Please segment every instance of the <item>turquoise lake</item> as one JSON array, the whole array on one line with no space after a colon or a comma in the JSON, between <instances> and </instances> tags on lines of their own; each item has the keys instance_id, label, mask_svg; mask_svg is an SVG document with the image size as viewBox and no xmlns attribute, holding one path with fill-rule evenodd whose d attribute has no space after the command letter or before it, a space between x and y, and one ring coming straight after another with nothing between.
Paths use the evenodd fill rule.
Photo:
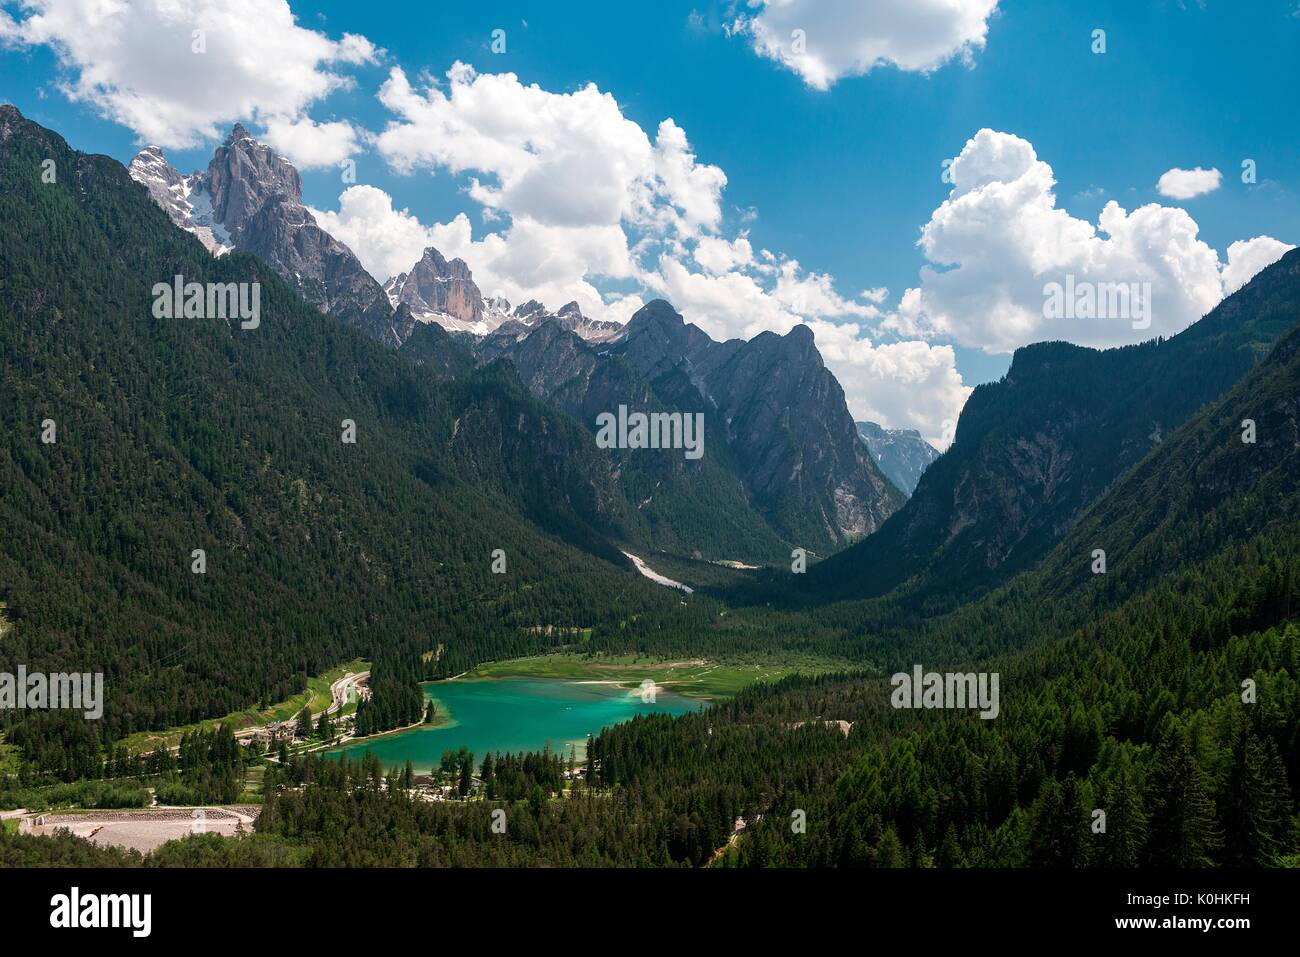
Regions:
<instances>
[{"instance_id":1,"label":"turquoise lake","mask_svg":"<svg viewBox=\"0 0 1300 957\"><path fill-rule=\"evenodd\" d=\"M553 751L567 756L571 745L576 747L579 759L584 756L587 736L639 714L660 713L679 714L701 709L705 702L658 689L655 703L644 702L636 691L609 685L560 679L504 678L457 680L424 685L425 696L437 700L439 717L451 719L441 724L363 741L327 753L328 757L346 754L349 761L360 759L368 749L388 767L402 767L408 759L420 774L439 764L443 752L466 746L480 762L485 753L539 751L548 743Z\"/></svg>"}]
</instances>

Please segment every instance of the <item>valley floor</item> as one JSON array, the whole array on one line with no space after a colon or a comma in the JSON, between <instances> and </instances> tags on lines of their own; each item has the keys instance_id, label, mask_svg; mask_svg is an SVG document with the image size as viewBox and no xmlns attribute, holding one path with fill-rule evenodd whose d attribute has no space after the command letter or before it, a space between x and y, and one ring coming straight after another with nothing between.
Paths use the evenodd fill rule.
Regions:
<instances>
[{"instance_id":1,"label":"valley floor","mask_svg":"<svg viewBox=\"0 0 1300 957\"><path fill-rule=\"evenodd\" d=\"M709 661L704 659L662 660L628 655L591 657L565 654L552 654L482 664L462 677L477 678L531 677L608 682L627 688L635 688L648 679L681 695L700 698L723 698L731 696L751 683L775 681L793 673L816 674L843 669L843 665L815 658L747 663Z\"/></svg>"}]
</instances>

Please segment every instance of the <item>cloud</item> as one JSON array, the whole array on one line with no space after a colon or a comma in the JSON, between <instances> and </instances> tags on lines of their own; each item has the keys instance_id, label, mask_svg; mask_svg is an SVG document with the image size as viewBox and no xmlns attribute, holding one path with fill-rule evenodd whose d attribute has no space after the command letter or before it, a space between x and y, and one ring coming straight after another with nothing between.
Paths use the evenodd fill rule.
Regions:
<instances>
[{"instance_id":1,"label":"cloud","mask_svg":"<svg viewBox=\"0 0 1300 957\"><path fill-rule=\"evenodd\" d=\"M1230 295L1242 287L1260 271L1278 260L1287 252L1295 247L1266 236L1261 236L1245 241L1235 241L1227 249L1228 263L1224 266L1222 275L1225 296Z\"/></svg>"},{"instance_id":2,"label":"cloud","mask_svg":"<svg viewBox=\"0 0 1300 957\"><path fill-rule=\"evenodd\" d=\"M811 317L841 317L845 316L874 317L880 315L880 310L870 302L859 302L841 297L833 288L833 278L828 274L804 273L796 260L790 259L780 264L777 282L772 294L777 301L799 315ZM876 291L870 291L868 295L874 296Z\"/></svg>"},{"instance_id":3,"label":"cloud","mask_svg":"<svg viewBox=\"0 0 1300 957\"><path fill-rule=\"evenodd\" d=\"M1185 200L1214 191L1221 185L1222 177L1220 172L1216 167L1208 170L1197 167L1192 170L1173 168L1162 174L1157 183L1157 189L1161 195L1178 200Z\"/></svg>"},{"instance_id":4,"label":"cloud","mask_svg":"<svg viewBox=\"0 0 1300 957\"><path fill-rule=\"evenodd\" d=\"M481 74L459 61L447 73L447 90L432 85L416 91L401 68L394 68L380 90L380 100L398 117L377 137L379 151L398 172L426 169L473 174L468 194L491 210L544 227L595 227L625 223L688 236L716 228L721 219L720 194L727 180L718 167L697 164L684 132L669 118L660 124L654 144L638 124L624 116L615 99L592 84L571 93L559 94L521 83L514 74Z\"/></svg>"},{"instance_id":5,"label":"cloud","mask_svg":"<svg viewBox=\"0 0 1300 957\"><path fill-rule=\"evenodd\" d=\"M260 139L270 146L300 169L339 167L349 158L360 152L365 133L346 121L318 123L305 116L294 120L277 118L269 120Z\"/></svg>"},{"instance_id":6,"label":"cloud","mask_svg":"<svg viewBox=\"0 0 1300 957\"><path fill-rule=\"evenodd\" d=\"M337 40L298 25L286 0L23 0L19 17L0 26L0 35L8 45L52 47L65 74L61 90L72 100L91 104L107 118L133 129L142 140L171 148L193 147L218 136L235 119L282 125L300 123L309 107L352 81L334 68L375 62L381 53L364 37L347 33ZM341 132L334 123L309 130L316 144L338 149Z\"/></svg>"},{"instance_id":7,"label":"cloud","mask_svg":"<svg viewBox=\"0 0 1300 957\"><path fill-rule=\"evenodd\" d=\"M956 58L968 62L985 43L989 19L997 8L997 0L749 0L758 13L739 15L730 30L747 37L756 52L797 73L809 87L824 91L842 77L864 74L881 65L891 65L906 71L929 72Z\"/></svg>"},{"instance_id":8,"label":"cloud","mask_svg":"<svg viewBox=\"0 0 1300 957\"><path fill-rule=\"evenodd\" d=\"M655 155L655 170L660 186L658 192L666 201L671 224L679 235L696 236L701 229L716 230L721 222L720 196L727 182L726 176L718 166L698 164L684 132L672 119L665 119L660 125L657 133Z\"/></svg>"},{"instance_id":9,"label":"cloud","mask_svg":"<svg viewBox=\"0 0 1300 957\"><path fill-rule=\"evenodd\" d=\"M754 261L752 248L746 234L742 234L732 241L712 236L703 236L697 241L693 253L695 261L712 275L718 275L751 265Z\"/></svg>"},{"instance_id":10,"label":"cloud","mask_svg":"<svg viewBox=\"0 0 1300 957\"><path fill-rule=\"evenodd\" d=\"M875 313L863 304L841 298L830 287L829 277L803 274L793 260L784 261L778 271L788 291L798 288L800 296L780 295L764 287L760 277L734 271L717 274L691 271L685 264L668 255L661 257L656 271L644 277L649 288L670 300L689 321L694 322L716 339L749 338L767 330L783 334L804 321L813 331L821 355L844 389L848 406L855 419L868 419L889 428L914 428L940 450L951 442L954 425L972 388L963 385L952 347L917 340L875 343L864 325L851 321L831 321L834 316Z\"/></svg>"},{"instance_id":11,"label":"cloud","mask_svg":"<svg viewBox=\"0 0 1300 957\"><path fill-rule=\"evenodd\" d=\"M881 325L899 334L946 338L990 352L1007 352L1034 341L1060 339L1103 348L1177 333L1213 308L1225 295L1225 281L1236 280L1284 245L1258 236L1227 276L1216 251L1198 238L1199 226L1184 209L1150 204L1128 212L1113 201L1106 203L1095 225L1056 207L1052 167L1038 158L1031 144L1018 136L982 129L969 141L951 165L953 189L923 228L919 245L930 264L922 269L920 286L905 295L898 310ZM1131 304L1097 310L1053 310L1048 293L1054 288L1096 291L1099 301L1119 285L1138 291Z\"/></svg>"},{"instance_id":12,"label":"cloud","mask_svg":"<svg viewBox=\"0 0 1300 957\"><path fill-rule=\"evenodd\" d=\"M781 333L808 321L827 350L827 364L843 381L853 410L889 427L914 427L942 446L945 420L955 420L969 390L962 385L951 348L923 342L873 344L859 321L882 318L887 289L870 289L853 298L838 292L832 276L804 269L797 260L754 247L745 231L722 235L725 172L698 160L685 131L669 118L658 124L653 139L593 84L564 94L521 83L514 74L482 74L459 62L446 73L446 82L415 87L401 68L391 70L379 99L395 115L374 140L381 155L399 173L427 172L463 176L466 195L479 206L492 231L477 232L465 212L446 223L424 224L375 186L354 186L341 194L338 212L313 211L322 226L354 249L368 270L381 280L410 268L429 244L468 263L482 292L518 302L536 298L552 307L575 299L588 316L625 322L648 298L661 295L717 339L750 337L769 330ZM613 283L622 291L601 292Z\"/></svg>"}]
</instances>

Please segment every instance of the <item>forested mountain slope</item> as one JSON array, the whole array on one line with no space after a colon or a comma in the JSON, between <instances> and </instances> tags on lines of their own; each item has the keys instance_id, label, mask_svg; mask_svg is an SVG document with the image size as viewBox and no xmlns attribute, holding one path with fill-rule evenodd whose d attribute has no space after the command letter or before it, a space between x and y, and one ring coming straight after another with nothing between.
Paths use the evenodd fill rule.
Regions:
<instances>
[{"instance_id":1,"label":"forested mountain slope","mask_svg":"<svg viewBox=\"0 0 1300 957\"><path fill-rule=\"evenodd\" d=\"M665 398L620 356L603 355L577 335L549 319L528 328L517 322L507 323L479 343L475 351L480 362L505 361L513 367L530 392L595 432L597 417L626 406L629 412L673 412L704 415L703 454L697 459L687 459L681 450L649 455L639 450L609 450L615 459L620 488L645 521L649 539L655 548L682 555L756 562L786 560L791 547L756 509L726 438L726 423L713 406L696 393Z\"/></svg>"},{"instance_id":2,"label":"forested mountain slope","mask_svg":"<svg viewBox=\"0 0 1300 957\"><path fill-rule=\"evenodd\" d=\"M949 606L1006 580L1041 559L1073 526L1086 506L1197 411L1229 390L1300 316L1300 251L1292 251L1177 337L1102 352L1054 341L1020 349L1003 380L978 387L963 409L951 449L927 469L909 502L874 535L813 569L805 585L824 598L878 596L900 586L920 597L942 597Z\"/></svg>"},{"instance_id":3,"label":"forested mountain slope","mask_svg":"<svg viewBox=\"0 0 1300 957\"><path fill-rule=\"evenodd\" d=\"M0 599L13 626L0 649L4 665L52 670L104 670L108 709L104 722L77 721L71 733L104 742L138 729L185 722L287 697L301 690L307 676L360 655L376 657L376 697L383 700L385 653L409 655L441 645L459 662L479 649L532 651L551 642L535 625L614 625L636 608L678 607L680 597L637 576L607 542L636 536L636 521L583 429L529 397L517 380L491 371L453 382L311 307L259 260L237 252L214 260L194 237L176 229L115 160L73 152L58 136L0 108L0 517ZM177 275L191 282L260 282L260 323L245 330L237 319L154 318L152 287ZM406 682L389 699L394 723L419 707L418 691ZM491 574L491 551L507 552L508 574ZM346 419L356 423L356 444L342 442ZM205 552L206 573L192 572L195 549ZM41 181L45 159L54 160L55 182ZM610 611L609 594L622 595L620 608Z\"/></svg>"},{"instance_id":4,"label":"forested mountain slope","mask_svg":"<svg viewBox=\"0 0 1300 957\"><path fill-rule=\"evenodd\" d=\"M367 769L295 769L293 780L314 779L323 797L284 791L259 827L316 863L541 865L570 859L586 864L790 866L1256 867L1300 864L1300 629L1294 620L1300 565L1300 512L1296 480L1300 330L1293 330L1237 387L1170 437L1094 505L1040 568L913 636L894 634L883 672L800 678L752 688L702 714L642 718L605 730L589 748L588 782L604 799L511 803L512 829L504 841L491 841L479 807L426 809L401 797L383 798ZM999 714L987 721L968 710L910 710L891 707L890 669L997 671ZM557 768L538 761L505 796L556 791ZM1102 576L1091 573L1090 536L1107 532L1116 557ZM1259 442L1242 444L1239 423L1252 411ZM328 837L342 827L346 842Z\"/></svg>"}]
</instances>

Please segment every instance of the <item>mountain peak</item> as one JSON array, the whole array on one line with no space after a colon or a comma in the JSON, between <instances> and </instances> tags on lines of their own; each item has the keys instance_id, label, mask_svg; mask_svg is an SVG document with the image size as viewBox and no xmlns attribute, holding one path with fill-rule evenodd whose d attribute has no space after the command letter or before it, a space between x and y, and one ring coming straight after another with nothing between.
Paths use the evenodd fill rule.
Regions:
<instances>
[{"instance_id":1,"label":"mountain peak","mask_svg":"<svg viewBox=\"0 0 1300 957\"><path fill-rule=\"evenodd\" d=\"M676 311L670 303L663 299L655 299L645 305L634 314L626 325L626 337L631 337L643 331L649 331L675 338L684 332L687 326L683 316Z\"/></svg>"},{"instance_id":2,"label":"mountain peak","mask_svg":"<svg viewBox=\"0 0 1300 957\"><path fill-rule=\"evenodd\" d=\"M518 319L525 322L529 320L545 314L547 310L543 304L534 299L531 299L517 307L514 311L513 316Z\"/></svg>"},{"instance_id":3,"label":"mountain peak","mask_svg":"<svg viewBox=\"0 0 1300 957\"><path fill-rule=\"evenodd\" d=\"M855 423L859 435L868 448L873 458L885 474L909 498L927 467L939 457L939 452L926 442L916 429L887 429L871 421L861 421Z\"/></svg>"},{"instance_id":4,"label":"mountain peak","mask_svg":"<svg viewBox=\"0 0 1300 957\"><path fill-rule=\"evenodd\" d=\"M484 319L487 306L467 264L460 258L448 260L434 246L428 246L411 270L391 279L384 289L393 305L406 304L415 322L434 322L451 331L466 331L481 335L489 329ZM410 329L399 332L399 338L410 334Z\"/></svg>"}]
</instances>

